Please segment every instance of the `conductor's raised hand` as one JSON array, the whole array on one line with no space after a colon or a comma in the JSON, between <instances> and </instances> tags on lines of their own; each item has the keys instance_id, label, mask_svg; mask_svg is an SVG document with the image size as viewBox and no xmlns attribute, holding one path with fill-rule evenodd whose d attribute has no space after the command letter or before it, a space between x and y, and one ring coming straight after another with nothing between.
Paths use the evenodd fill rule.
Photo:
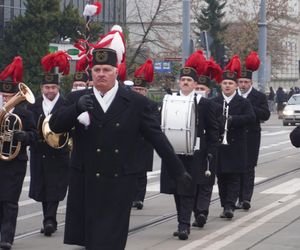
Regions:
<instances>
[{"instance_id":1,"label":"conductor's raised hand","mask_svg":"<svg viewBox=\"0 0 300 250\"><path fill-rule=\"evenodd\" d=\"M81 113L87 111L89 111L93 109L94 108L94 104L92 98L92 96L90 95L84 95L80 97L77 103L77 108L80 114Z\"/></svg>"}]
</instances>

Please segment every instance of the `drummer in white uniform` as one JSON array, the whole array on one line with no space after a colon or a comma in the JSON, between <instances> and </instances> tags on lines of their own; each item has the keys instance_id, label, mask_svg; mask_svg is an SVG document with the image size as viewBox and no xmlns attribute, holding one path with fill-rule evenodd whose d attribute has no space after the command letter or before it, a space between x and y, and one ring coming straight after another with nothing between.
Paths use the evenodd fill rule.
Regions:
<instances>
[{"instance_id":1,"label":"drummer in white uniform","mask_svg":"<svg viewBox=\"0 0 300 250\"><path fill-rule=\"evenodd\" d=\"M188 155L182 154L178 155L184 164L185 168L191 174L193 181L192 188L183 190L181 187L177 186L170 176L168 174L164 162L162 162L161 181L161 193L173 194L174 196L176 206L178 223L178 229L172 234L182 240L187 240L190 232L190 221L194 203L194 199L198 180L201 174L204 175L207 165L206 157L207 153L206 150L202 150L202 146L205 147L205 137L210 138L209 140L217 145L218 139L218 123L216 118L208 100L195 93L195 89L198 77L195 69L191 67L185 67L180 70L179 91L176 95L183 96L192 96L194 100L196 108L196 134L200 136L200 143L198 143L198 149L196 149L192 155ZM204 102L204 108L199 108L198 104ZM202 121L199 124L198 121ZM205 168L205 170L200 170Z\"/></svg>"}]
</instances>

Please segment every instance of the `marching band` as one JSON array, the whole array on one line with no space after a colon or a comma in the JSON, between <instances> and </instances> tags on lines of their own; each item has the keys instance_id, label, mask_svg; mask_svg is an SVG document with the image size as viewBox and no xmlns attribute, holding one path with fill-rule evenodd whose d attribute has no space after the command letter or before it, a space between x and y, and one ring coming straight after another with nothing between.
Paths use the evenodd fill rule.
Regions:
<instances>
[{"instance_id":1,"label":"marching band","mask_svg":"<svg viewBox=\"0 0 300 250\"><path fill-rule=\"evenodd\" d=\"M178 227L173 234L181 240L188 240L191 226L201 228L206 224L214 182L217 178L222 210L220 218L233 219L235 209L250 210L260 141L260 122L270 118L266 96L252 86L252 73L259 67L259 57L253 52L246 60L246 68L244 73L239 57L235 54L223 71L212 59L206 59L201 51L194 52L180 71L178 92L164 97L162 108L159 114L158 104L145 97L153 77L153 66L150 58L137 70L132 86L128 89L119 79L119 65L124 62L125 54L122 31L114 29L85 56L85 64L79 68L74 77L73 91L64 98L59 91L59 74L68 74L70 57L62 51L47 55L42 60L45 73L41 82L41 96L35 99L29 88L22 81L22 72L15 72L22 69L22 58L18 57L0 75L0 89L3 100L0 112L0 249L11 249L14 239L18 210L18 203L26 170L27 156L26 147L30 145L30 167L31 179L29 197L42 203L43 219L41 233L48 237L57 231L56 215L59 202L65 198L68 189L64 244L84 246L88 250L106 249L121 250L126 246L131 207L142 209L146 190L147 178L146 172L152 170L154 148L162 159L161 174L161 193L173 194L177 212ZM222 89L217 97L208 98L214 83ZM72 142L71 151L68 145L69 138L61 135L70 135ZM56 143L50 144L48 135ZM44 121L49 128L44 132ZM59 68L59 73L54 73L54 68ZM191 225L192 212L195 219Z\"/></svg>"}]
</instances>

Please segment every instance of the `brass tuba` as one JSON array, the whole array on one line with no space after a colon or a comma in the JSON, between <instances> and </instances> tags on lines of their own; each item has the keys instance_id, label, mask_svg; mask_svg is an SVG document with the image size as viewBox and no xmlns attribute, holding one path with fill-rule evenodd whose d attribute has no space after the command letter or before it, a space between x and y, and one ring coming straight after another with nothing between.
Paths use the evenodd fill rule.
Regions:
<instances>
[{"instance_id":1,"label":"brass tuba","mask_svg":"<svg viewBox=\"0 0 300 250\"><path fill-rule=\"evenodd\" d=\"M49 126L49 121L52 115L51 114L46 117L45 118L42 124L42 134L47 144L52 147L56 149L58 149L62 148L68 143L69 139L69 133L55 133L52 131L51 130Z\"/></svg>"},{"instance_id":2,"label":"brass tuba","mask_svg":"<svg viewBox=\"0 0 300 250\"><path fill-rule=\"evenodd\" d=\"M15 95L6 103L4 105L0 110L0 159L2 160L9 161L13 159L18 155L21 148L21 143L19 142L16 144L13 143L13 135L14 131L18 131L22 130L22 123L20 118L15 114L8 112L20 103L26 100L30 103L35 103L35 98L33 94L29 88L23 83L19 83L18 88L19 86L19 92Z\"/></svg>"}]
</instances>

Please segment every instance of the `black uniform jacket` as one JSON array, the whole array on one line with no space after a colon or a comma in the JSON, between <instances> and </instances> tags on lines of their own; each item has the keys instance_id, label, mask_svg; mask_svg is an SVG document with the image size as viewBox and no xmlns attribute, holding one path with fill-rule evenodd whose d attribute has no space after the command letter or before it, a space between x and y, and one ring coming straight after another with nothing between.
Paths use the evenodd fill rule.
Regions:
<instances>
[{"instance_id":1,"label":"black uniform jacket","mask_svg":"<svg viewBox=\"0 0 300 250\"><path fill-rule=\"evenodd\" d=\"M20 104L15 107L13 113L18 115L21 120L23 128L21 129L28 133L27 139L21 145L21 149L17 157L10 161L6 161L0 160L0 201L5 201L18 202L22 188L23 182L26 172L26 167L28 158L26 150L26 146L31 144L35 142L37 136L36 129L32 113L28 110L26 110L24 104ZM17 144L14 140L13 145Z\"/></svg>"},{"instance_id":2,"label":"black uniform jacket","mask_svg":"<svg viewBox=\"0 0 300 250\"><path fill-rule=\"evenodd\" d=\"M267 98L266 95L260 92L254 88L253 87L247 98L250 102L252 105L254 112L256 116L256 119L254 123L249 123L247 126L247 163L248 167L252 168L256 166L257 164L258 157L261 138L261 125L260 125L262 121L266 121L268 120L270 116L270 112L268 106Z\"/></svg>"},{"instance_id":3,"label":"black uniform jacket","mask_svg":"<svg viewBox=\"0 0 300 250\"><path fill-rule=\"evenodd\" d=\"M298 126L294 128L291 132L289 136L290 136L290 139L293 146L299 148L300 146L300 126Z\"/></svg>"},{"instance_id":4,"label":"black uniform jacket","mask_svg":"<svg viewBox=\"0 0 300 250\"><path fill-rule=\"evenodd\" d=\"M247 124L255 122L255 115L252 106L248 100L240 96L236 92L236 94L233 98L229 103L229 116L233 117L229 124L227 134L227 141L229 145L220 144L218 148L218 152L217 173L242 173L246 171L247 155L247 141L246 130ZM218 115L222 116L223 108L223 104L224 100L223 95L218 96L212 99L212 100L219 104L219 108ZM222 139L219 140L222 142Z\"/></svg>"},{"instance_id":5,"label":"black uniform jacket","mask_svg":"<svg viewBox=\"0 0 300 250\"><path fill-rule=\"evenodd\" d=\"M158 154L167 162L169 172L174 177L183 174L184 167L171 146L152 113L147 98L135 92L119 87L115 97L105 114L93 93L92 89L73 92L69 95L67 105L54 113L50 120L50 129L57 133L68 131L75 127L73 134L73 148L71 160L71 170L66 222L65 243L83 245L92 250L103 249L119 250L125 247L128 230L128 223L133 197L136 191L136 183L128 182L139 173L140 169L134 162L140 136L142 136L153 145ZM83 94L90 94L94 104L93 110L89 111L90 125L86 127L77 120L79 113L77 107L77 101Z\"/></svg>"},{"instance_id":6,"label":"black uniform jacket","mask_svg":"<svg viewBox=\"0 0 300 250\"><path fill-rule=\"evenodd\" d=\"M68 174L69 154L67 145L61 149L55 149L48 145L45 141L41 131L41 126L45 117L42 106L43 97L39 97L33 105L29 106L29 109L33 112L34 116L35 124L37 124L38 130L38 139L35 144L30 147L30 162L31 180L30 184L29 197L37 201L60 201L64 199L66 194L68 181ZM52 113L64 104L65 100L61 95L52 109L51 113Z\"/></svg>"},{"instance_id":7,"label":"black uniform jacket","mask_svg":"<svg viewBox=\"0 0 300 250\"><path fill-rule=\"evenodd\" d=\"M200 150L196 150L192 156L186 155L179 155L179 157L184 164L185 168L190 174L192 176L193 184L190 190L186 190L185 195L194 195L196 184L214 184L215 178L214 171L215 173L216 160L216 156L218 143L219 127L216 114L216 110L217 106L211 101L205 98L201 98L199 102L196 106L196 126L197 136L200 137ZM178 192L177 188L173 179L170 178L163 162L162 164L161 177L161 187L160 192L168 194L177 194ZM205 172L207 169L207 157L208 153L212 154L212 158L210 162L210 169L212 173L211 177L206 177Z\"/></svg>"},{"instance_id":8,"label":"black uniform jacket","mask_svg":"<svg viewBox=\"0 0 300 250\"><path fill-rule=\"evenodd\" d=\"M153 167L153 156L154 152L153 147L149 142L145 140L145 138L141 136L139 139L135 158L134 163L135 164L140 168L141 172L148 171L152 171ZM158 104L152 100L148 100L149 102L149 107L151 110L151 112L157 120L159 123L160 112L159 114Z\"/></svg>"}]
</instances>

